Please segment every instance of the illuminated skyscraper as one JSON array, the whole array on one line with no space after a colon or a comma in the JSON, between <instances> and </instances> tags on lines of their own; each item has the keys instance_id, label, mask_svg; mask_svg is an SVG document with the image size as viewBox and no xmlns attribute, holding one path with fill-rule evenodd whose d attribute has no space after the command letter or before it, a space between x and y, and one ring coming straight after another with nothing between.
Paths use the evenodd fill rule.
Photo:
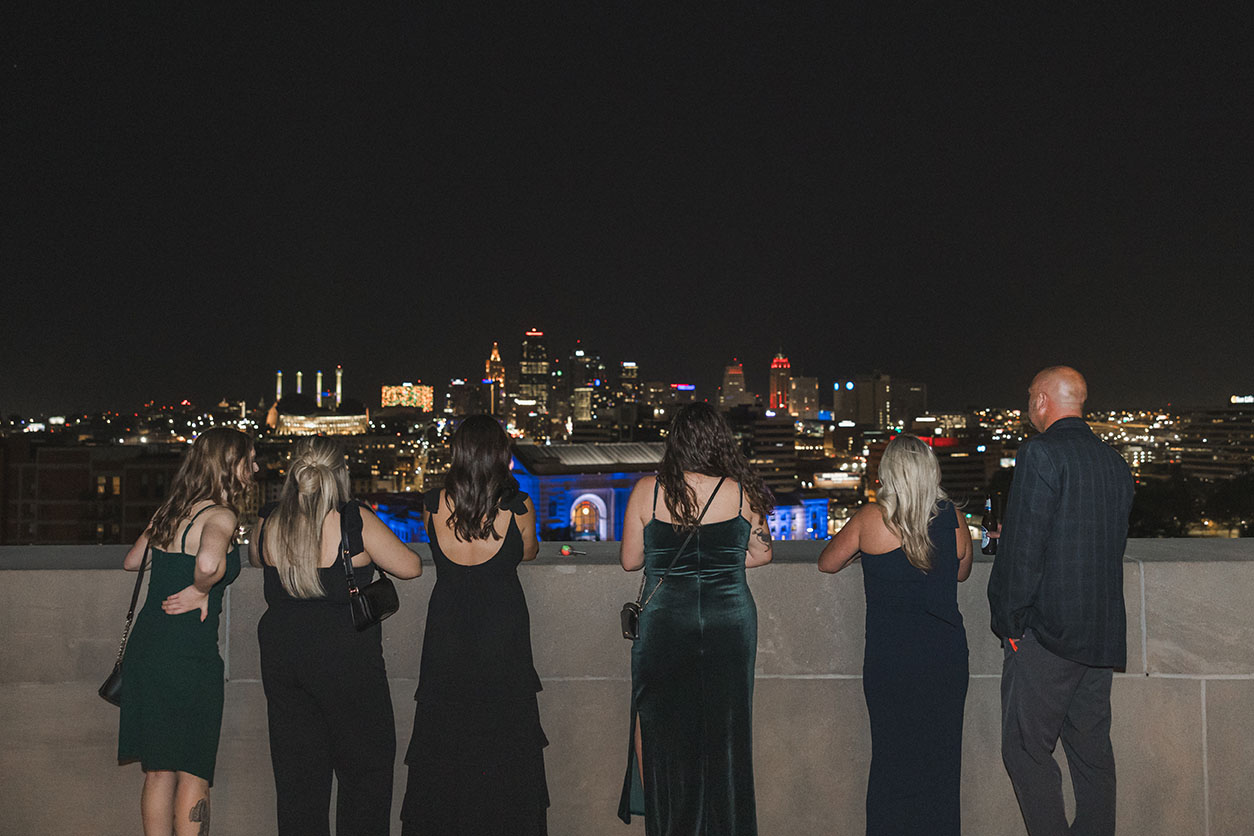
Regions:
<instances>
[{"instance_id":1,"label":"illuminated skyscraper","mask_svg":"<svg viewBox=\"0 0 1254 836\"><path fill-rule=\"evenodd\" d=\"M489 357L485 363L485 373L484 378L494 381L497 384L498 390L503 392L505 387L505 366L500 355L498 343L494 340L492 349Z\"/></svg>"},{"instance_id":2,"label":"illuminated skyscraper","mask_svg":"<svg viewBox=\"0 0 1254 836\"><path fill-rule=\"evenodd\" d=\"M771 364L770 373L769 409L779 411L787 411L791 376L789 359L780 352L776 355Z\"/></svg>"},{"instance_id":3,"label":"illuminated skyscraper","mask_svg":"<svg viewBox=\"0 0 1254 836\"><path fill-rule=\"evenodd\" d=\"M789 392L789 414L795 417L810 419L817 419L819 408L819 383L817 378L811 377L791 377Z\"/></svg>"},{"instance_id":4,"label":"illuminated skyscraper","mask_svg":"<svg viewBox=\"0 0 1254 836\"><path fill-rule=\"evenodd\" d=\"M547 413L549 389L549 357L543 331L532 329L525 333L521 346L521 358L519 366L519 376L518 395L523 404L538 413Z\"/></svg>"},{"instance_id":5,"label":"illuminated skyscraper","mask_svg":"<svg viewBox=\"0 0 1254 836\"><path fill-rule=\"evenodd\" d=\"M336 382L335 399L336 409L339 409L342 403L342 366L337 365L336 372Z\"/></svg>"},{"instance_id":6,"label":"illuminated skyscraper","mask_svg":"<svg viewBox=\"0 0 1254 836\"><path fill-rule=\"evenodd\" d=\"M725 367L719 399L720 408L726 410L737 406L753 404L754 398L745 388L743 364L733 359L733 363Z\"/></svg>"}]
</instances>

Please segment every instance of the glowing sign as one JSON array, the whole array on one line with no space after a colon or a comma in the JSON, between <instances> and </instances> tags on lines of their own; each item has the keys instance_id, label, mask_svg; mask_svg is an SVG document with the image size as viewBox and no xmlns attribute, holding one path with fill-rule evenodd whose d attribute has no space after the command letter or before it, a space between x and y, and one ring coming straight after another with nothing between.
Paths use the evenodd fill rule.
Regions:
<instances>
[{"instance_id":1,"label":"glowing sign","mask_svg":"<svg viewBox=\"0 0 1254 836\"><path fill-rule=\"evenodd\" d=\"M525 336L536 337L543 336L544 332L537 330L532 330L526 331Z\"/></svg>"},{"instance_id":2,"label":"glowing sign","mask_svg":"<svg viewBox=\"0 0 1254 836\"><path fill-rule=\"evenodd\" d=\"M672 383L670 388L680 391L692 391L696 388L694 384Z\"/></svg>"},{"instance_id":3,"label":"glowing sign","mask_svg":"<svg viewBox=\"0 0 1254 836\"><path fill-rule=\"evenodd\" d=\"M1254 404L1254 395L1232 395L1230 398L1230 404Z\"/></svg>"}]
</instances>

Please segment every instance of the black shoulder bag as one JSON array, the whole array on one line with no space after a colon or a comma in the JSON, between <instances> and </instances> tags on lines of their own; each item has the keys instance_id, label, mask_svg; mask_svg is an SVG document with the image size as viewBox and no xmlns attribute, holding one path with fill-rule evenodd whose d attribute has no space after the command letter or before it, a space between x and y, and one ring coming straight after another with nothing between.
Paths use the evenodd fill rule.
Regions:
<instances>
[{"instance_id":1,"label":"black shoulder bag","mask_svg":"<svg viewBox=\"0 0 1254 836\"><path fill-rule=\"evenodd\" d=\"M641 613L658 590L699 528L705 515L726 478L722 476L707 501L696 523L680 546L667 569L647 598L642 600L646 577L642 577L641 586L636 600L625 603L620 610L620 619L623 638L634 642L639 636L639 620Z\"/></svg>"},{"instance_id":2,"label":"black shoulder bag","mask_svg":"<svg viewBox=\"0 0 1254 836\"><path fill-rule=\"evenodd\" d=\"M351 559L353 552L349 534L354 536L359 547L356 553L365 550L361 540L362 523L359 504L354 499L341 508L341 535L340 552L348 585L350 610L353 624L358 631L363 631L385 619L399 609L399 598L394 585L381 568L375 565L380 577L362 589L357 586Z\"/></svg>"},{"instance_id":3,"label":"black shoulder bag","mask_svg":"<svg viewBox=\"0 0 1254 836\"><path fill-rule=\"evenodd\" d=\"M107 702L120 707L121 702L123 667L124 656L133 622L136 608L145 570L149 561L150 546L146 546L145 550L137 576L115 664L111 672L98 690L98 694Z\"/></svg>"}]
</instances>

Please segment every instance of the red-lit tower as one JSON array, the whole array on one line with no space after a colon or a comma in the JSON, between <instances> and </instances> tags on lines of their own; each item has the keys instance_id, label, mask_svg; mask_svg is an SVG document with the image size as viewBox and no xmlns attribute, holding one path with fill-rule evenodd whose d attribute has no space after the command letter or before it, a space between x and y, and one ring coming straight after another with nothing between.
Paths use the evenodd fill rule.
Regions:
<instances>
[{"instance_id":1,"label":"red-lit tower","mask_svg":"<svg viewBox=\"0 0 1254 836\"><path fill-rule=\"evenodd\" d=\"M790 383L791 383L790 360L780 351L771 362L770 375L769 408L778 411L787 411Z\"/></svg>"}]
</instances>

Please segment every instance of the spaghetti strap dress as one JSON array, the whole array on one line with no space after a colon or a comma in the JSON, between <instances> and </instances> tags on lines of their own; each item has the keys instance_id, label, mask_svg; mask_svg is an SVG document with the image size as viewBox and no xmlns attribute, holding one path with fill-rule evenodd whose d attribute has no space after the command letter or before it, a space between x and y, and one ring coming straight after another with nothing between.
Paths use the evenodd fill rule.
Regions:
<instances>
[{"instance_id":1,"label":"spaghetti strap dress","mask_svg":"<svg viewBox=\"0 0 1254 836\"><path fill-rule=\"evenodd\" d=\"M537 695L542 687L533 663L528 607L516 570L523 557L523 540L513 515L526 512L524 493L507 503L512 517L497 554L482 564L464 565L453 562L444 554L434 525L427 531L437 576L429 604L421 658L413 734L405 759L409 771L402 811L403 836L542 836L547 833L548 792L542 751L548 742L540 723ZM427 509L439 508L440 490L424 495Z\"/></svg>"},{"instance_id":2,"label":"spaghetti strap dress","mask_svg":"<svg viewBox=\"0 0 1254 836\"><path fill-rule=\"evenodd\" d=\"M647 836L754 836L757 832L752 752L752 705L757 637L756 605L746 581L745 563L751 524L742 516L700 526L670 572L666 573L688 532L656 518L657 488L655 484L653 518L644 527L645 597L667 575L640 615L638 640L632 645L632 733L638 717L642 740L643 788L635 760L634 736L629 738L627 763L618 815L629 824L632 812L643 813Z\"/></svg>"},{"instance_id":3,"label":"spaghetti strap dress","mask_svg":"<svg viewBox=\"0 0 1254 836\"><path fill-rule=\"evenodd\" d=\"M882 554L867 554L861 559L866 599L866 634L863 683L870 724L872 751L866 800L867 836L957 836L960 832L960 788L963 715L968 682L968 648L956 592L958 563L955 538L957 520L953 504L945 500L928 528L933 547L932 568L926 573L911 565L901 548Z\"/></svg>"},{"instance_id":4,"label":"spaghetti strap dress","mask_svg":"<svg viewBox=\"0 0 1254 836\"><path fill-rule=\"evenodd\" d=\"M118 763L140 762L144 772L158 770L182 771L204 779L212 786L224 704L224 664L218 650L219 619L224 591L240 573L240 556L238 547L227 553L225 575L210 589L208 615L202 623L199 610L175 615L164 614L161 601L193 583L196 557L186 552L187 535L198 516L214 506L208 506L193 516L185 527L178 552L150 548L150 582L142 611L137 615L125 655L118 747Z\"/></svg>"}]
</instances>

